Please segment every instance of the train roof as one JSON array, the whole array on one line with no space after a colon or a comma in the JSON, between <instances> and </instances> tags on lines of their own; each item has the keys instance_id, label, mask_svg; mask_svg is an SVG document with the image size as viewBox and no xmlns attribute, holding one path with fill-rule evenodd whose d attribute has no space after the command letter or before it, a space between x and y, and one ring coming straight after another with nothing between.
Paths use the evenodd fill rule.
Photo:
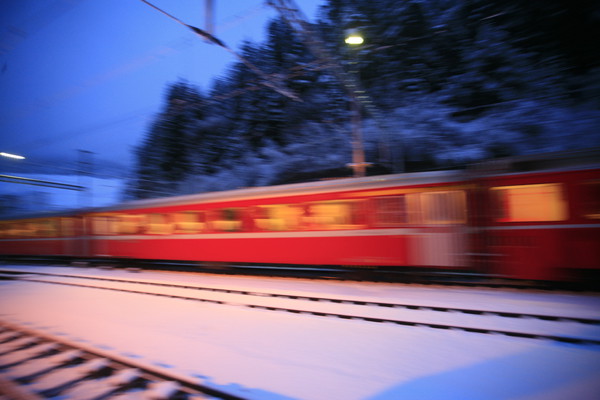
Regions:
<instances>
[{"instance_id":1,"label":"train roof","mask_svg":"<svg viewBox=\"0 0 600 400\"><path fill-rule=\"evenodd\" d=\"M361 178L346 178L271 186L244 188L215 192L202 193L132 201L104 207L24 214L0 218L9 220L14 219L43 218L74 215L140 208L146 208L226 201L247 200L266 197L281 197L342 191L377 189L394 185L421 185L460 182L480 177L508 174L515 174L548 171L558 171L600 168L600 148L593 149L509 157L473 164L466 170L452 170L420 172L373 176Z\"/></svg>"},{"instance_id":2,"label":"train roof","mask_svg":"<svg viewBox=\"0 0 600 400\"><path fill-rule=\"evenodd\" d=\"M93 212L99 212L138 208L149 208L163 206L185 205L195 203L207 203L219 201L226 201L247 200L266 197L284 197L288 196L323 193L338 191L364 190L381 188L393 185L414 185L431 184L447 182L459 182L465 179L458 170L447 171L421 172L373 176L361 178L347 178L272 186L243 188L239 189L168 197L133 201L112 206L94 209Z\"/></svg>"}]
</instances>

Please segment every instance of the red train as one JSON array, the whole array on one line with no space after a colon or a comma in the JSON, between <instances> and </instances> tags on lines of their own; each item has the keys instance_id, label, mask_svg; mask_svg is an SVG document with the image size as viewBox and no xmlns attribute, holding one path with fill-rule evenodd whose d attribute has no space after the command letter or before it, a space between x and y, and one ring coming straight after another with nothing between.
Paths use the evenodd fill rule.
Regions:
<instances>
[{"instance_id":1,"label":"red train","mask_svg":"<svg viewBox=\"0 0 600 400\"><path fill-rule=\"evenodd\" d=\"M596 150L542 157L515 157L482 164L466 170L415 173L335 180L248 189L138 201L82 212L0 221L0 256L53 256L77 258L106 258L198 261L212 263L242 263L312 265L339 265L374 268L379 267L437 269L480 272L496 277L546 281L581 280L598 275L600 264L600 183L599 154Z\"/></svg>"}]
</instances>

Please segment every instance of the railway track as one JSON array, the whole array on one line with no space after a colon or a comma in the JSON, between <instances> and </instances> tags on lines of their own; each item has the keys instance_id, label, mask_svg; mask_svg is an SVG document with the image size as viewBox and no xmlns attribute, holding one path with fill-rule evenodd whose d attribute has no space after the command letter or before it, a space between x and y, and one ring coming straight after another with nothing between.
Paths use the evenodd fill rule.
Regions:
<instances>
[{"instance_id":1,"label":"railway track","mask_svg":"<svg viewBox=\"0 0 600 400\"><path fill-rule=\"evenodd\" d=\"M511 289L528 291L563 292L579 293L586 292L596 293L600 292L600 287L596 281L572 282L562 282L528 281L495 277L479 273L467 272L451 272L434 270L425 272L421 269L374 269L346 268L339 266L283 265L268 265L211 263L203 264L173 261L165 262L147 260L143 263L133 263L134 267L128 267L129 261L122 263L118 260L111 262L96 260L90 261L72 262L72 265L87 267L97 264L101 268L107 268L166 271L178 271L195 273L224 274L238 276L251 276L324 280L395 283L409 285L423 285L464 288ZM63 265L64 262L51 259L33 257L35 258L21 258L12 262L23 263L30 265Z\"/></svg>"},{"instance_id":2,"label":"railway track","mask_svg":"<svg viewBox=\"0 0 600 400\"><path fill-rule=\"evenodd\" d=\"M0 321L0 398L20 400L55 399L67 400L78 399L120 399L124 400L143 399L199 400L204 399L241 399L241 398L201 384L188 377L178 375L157 366L147 365L131 359L45 333Z\"/></svg>"},{"instance_id":3,"label":"railway track","mask_svg":"<svg viewBox=\"0 0 600 400\"><path fill-rule=\"evenodd\" d=\"M325 317L437 329L442 329L484 334L493 334L532 339L549 340L584 345L600 345L600 319L560 315L551 315L521 312L513 312L485 309L464 308L358 300L354 299L311 296L283 293L263 292L135 280L62 274L36 273L13 274L11 278L47 284L54 284L166 297L176 299L245 307L255 309ZM46 279L30 278L27 274L33 274L41 276Z\"/></svg>"}]
</instances>

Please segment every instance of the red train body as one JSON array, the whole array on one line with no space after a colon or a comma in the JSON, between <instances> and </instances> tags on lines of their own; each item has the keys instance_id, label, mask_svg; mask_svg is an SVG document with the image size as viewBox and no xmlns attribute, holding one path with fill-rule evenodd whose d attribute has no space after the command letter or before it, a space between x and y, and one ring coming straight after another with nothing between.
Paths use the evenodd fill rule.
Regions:
<instances>
[{"instance_id":1,"label":"red train body","mask_svg":"<svg viewBox=\"0 0 600 400\"><path fill-rule=\"evenodd\" d=\"M584 157L557 157L549 163L533 157L512 158L499 165L492 164L476 170L415 173L247 189L133 202L106 208L68 214L0 221L0 254L6 256L38 255L80 258L106 258L198 261L202 262L312 265L340 265L362 267L420 268L476 271L498 277L555 281L584 279L597 273L600 266L600 175L595 155Z\"/></svg>"}]
</instances>

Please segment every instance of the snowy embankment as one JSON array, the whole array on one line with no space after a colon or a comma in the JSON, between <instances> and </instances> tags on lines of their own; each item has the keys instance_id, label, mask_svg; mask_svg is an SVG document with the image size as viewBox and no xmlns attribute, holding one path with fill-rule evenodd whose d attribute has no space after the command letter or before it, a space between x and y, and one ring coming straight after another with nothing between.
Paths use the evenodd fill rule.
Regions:
<instances>
[{"instance_id":1,"label":"snowy embankment","mask_svg":"<svg viewBox=\"0 0 600 400\"><path fill-rule=\"evenodd\" d=\"M212 293L229 304L214 304L136 294L32 282L2 281L0 293L0 318L71 338L180 372L252 399L341 399L454 398L493 399L522 398L533 399L594 398L600 391L600 359L597 346L568 345L550 341L414 327L259 310L233 304L244 300L230 294ZM37 271L101 276L271 293L283 293L373 301L599 318L600 298L596 296L456 289L364 283L349 283L145 272L137 273L91 269L79 270L50 267L29 267ZM572 334L595 335L597 328L581 325ZM450 313L440 313L440 319L479 317ZM256 297L253 301L267 301L286 304L293 300ZM405 314L418 318L418 312L394 309L380 312ZM349 305L332 303L324 306L347 313ZM498 316L493 323L505 328L514 322Z\"/></svg>"}]
</instances>

